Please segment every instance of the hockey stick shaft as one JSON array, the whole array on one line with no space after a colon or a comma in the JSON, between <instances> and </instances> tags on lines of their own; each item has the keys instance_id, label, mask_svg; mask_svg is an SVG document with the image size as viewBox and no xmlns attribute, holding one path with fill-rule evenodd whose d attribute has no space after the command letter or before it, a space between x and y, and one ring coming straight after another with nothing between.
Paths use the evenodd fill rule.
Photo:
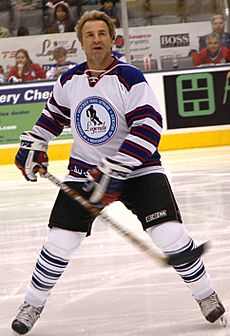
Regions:
<instances>
[{"instance_id":1,"label":"hockey stick shaft","mask_svg":"<svg viewBox=\"0 0 230 336\"><path fill-rule=\"evenodd\" d=\"M61 181L56 177L50 173L45 170L45 169L41 167L37 170L42 176L46 178L59 188L66 194L71 198L77 202L91 213L95 218L98 216L124 237L131 242L141 250L145 252L148 255L154 260L164 264L174 266L189 262L199 258L203 254L207 246L207 242L190 251L185 252L176 254L169 256L164 256L159 253L153 249L153 246L149 244L138 236L125 228L113 218L112 218L98 208L95 207L79 193Z\"/></svg>"}]
</instances>

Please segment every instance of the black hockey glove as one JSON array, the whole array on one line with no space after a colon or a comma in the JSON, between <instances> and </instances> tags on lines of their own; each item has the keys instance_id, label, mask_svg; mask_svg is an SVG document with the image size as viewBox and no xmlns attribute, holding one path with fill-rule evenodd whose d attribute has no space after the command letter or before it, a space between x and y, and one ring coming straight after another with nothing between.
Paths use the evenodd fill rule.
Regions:
<instances>
[{"instance_id":1,"label":"black hockey glove","mask_svg":"<svg viewBox=\"0 0 230 336\"><path fill-rule=\"evenodd\" d=\"M31 132L23 132L20 138L20 148L17 153L15 159L15 163L17 167L21 170L25 178L29 181L33 181L33 182L37 181L37 176L35 175L39 167L43 166L43 168L47 169L48 163L48 157L46 153L48 146L46 141L35 134Z\"/></svg>"},{"instance_id":2,"label":"black hockey glove","mask_svg":"<svg viewBox=\"0 0 230 336\"><path fill-rule=\"evenodd\" d=\"M120 164L108 158L104 158L106 159L102 159L101 163L96 166L87 177L88 179L84 186L84 190L89 192L92 191L90 196L89 201L97 207L102 208L107 205L114 201L118 200L122 192L124 182L132 170L131 168Z\"/></svg>"}]
</instances>

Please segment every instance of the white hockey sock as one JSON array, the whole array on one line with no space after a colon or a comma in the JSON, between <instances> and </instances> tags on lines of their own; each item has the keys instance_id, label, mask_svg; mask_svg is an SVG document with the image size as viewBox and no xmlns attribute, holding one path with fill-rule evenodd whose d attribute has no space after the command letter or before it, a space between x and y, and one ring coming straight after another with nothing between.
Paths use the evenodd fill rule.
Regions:
<instances>
[{"instance_id":1,"label":"white hockey sock","mask_svg":"<svg viewBox=\"0 0 230 336\"><path fill-rule=\"evenodd\" d=\"M188 250L191 250L196 247L196 244L188 234L183 224L176 222L168 222L152 227L146 230L155 244L161 251L168 255ZM203 299L205 298L214 292L214 289L209 275L206 271L205 267L201 258L194 260L196 261L173 267L180 276L184 282L192 291L193 296L197 299Z\"/></svg>"},{"instance_id":2,"label":"white hockey sock","mask_svg":"<svg viewBox=\"0 0 230 336\"><path fill-rule=\"evenodd\" d=\"M39 307L44 305L49 295L51 290L54 286L64 271L68 264L71 255L80 245L82 241L85 236L85 233L69 231L56 228L53 228L49 231L47 239L38 257L32 277L31 283L28 285L26 294L25 299L26 302L36 307Z\"/></svg>"}]
</instances>

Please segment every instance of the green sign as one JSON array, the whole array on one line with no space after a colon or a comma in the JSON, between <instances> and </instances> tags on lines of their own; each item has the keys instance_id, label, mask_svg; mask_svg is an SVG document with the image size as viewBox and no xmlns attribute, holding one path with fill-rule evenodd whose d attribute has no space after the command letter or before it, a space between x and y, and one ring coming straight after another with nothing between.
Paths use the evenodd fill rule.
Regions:
<instances>
[{"instance_id":1,"label":"green sign","mask_svg":"<svg viewBox=\"0 0 230 336\"><path fill-rule=\"evenodd\" d=\"M34 125L40 116L42 111L45 106L47 100L50 96L52 91L54 82L45 82L39 83L35 82L35 83L11 85L4 85L0 86L0 144L14 144L19 142L19 138L22 132L26 130L31 130ZM69 128L65 128L62 133L57 139L68 139L72 138L71 132Z\"/></svg>"},{"instance_id":2,"label":"green sign","mask_svg":"<svg viewBox=\"0 0 230 336\"><path fill-rule=\"evenodd\" d=\"M175 73L171 75L167 75L163 77L164 83L165 100L167 123L167 129L189 128L206 126L225 125L230 124L230 85L228 85L227 76L230 67L224 67L218 71L212 71L211 66L209 69L205 68L202 72L192 72L185 74Z\"/></svg>"},{"instance_id":3,"label":"green sign","mask_svg":"<svg viewBox=\"0 0 230 336\"><path fill-rule=\"evenodd\" d=\"M207 73L196 73L198 74L179 75L176 80L177 92L178 106L178 110L179 114L183 117L210 115L215 113L216 106L215 108L214 92L213 79L211 74Z\"/></svg>"},{"instance_id":4,"label":"green sign","mask_svg":"<svg viewBox=\"0 0 230 336\"><path fill-rule=\"evenodd\" d=\"M0 144L10 144L19 142L19 137L23 131L27 130L31 130L32 126L33 126L40 115L44 105L43 103L35 103L33 104L21 104L12 106L12 105L5 106L1 106L0 115Z\"/></svg>"}]
</instances>

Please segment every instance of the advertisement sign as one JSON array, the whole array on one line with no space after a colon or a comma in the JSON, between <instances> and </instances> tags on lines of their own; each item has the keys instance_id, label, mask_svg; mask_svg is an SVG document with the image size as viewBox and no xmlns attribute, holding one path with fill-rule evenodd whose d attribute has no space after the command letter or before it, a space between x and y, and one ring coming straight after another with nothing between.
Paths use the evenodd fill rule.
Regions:
<instances>
[{"instance_id":1,"label":"advertisement sign","mask_svg":"<svg viewBox=\"0 0 230 336\"><path fill-rule=\"evenodd\" d=\"M4 86L0 86L0 145L7 144L19 143L19 137L23 131L31 129L41 114L43 108L53 89L53 82L42 82L40 83L33 83ZM58 139L67 139L71 138L70 131L67 127Z\"/></svg>"},{"instance_id":2,"label":"advertisement sign","mask_svg":"<svg viewBox=\"0 0 230 336\"><path fill-rule=\"evenodd\" d=\"M147 80L153 89L159 102L164 122L164 135L169 132L178 133L177 129L196 128L205 126L230 125L230 83L226 81L226 76L229 69L228 65L227 66L215 67L197 68L192 71L187 70L150 73L145 75ZM45 104L51 93L54 83L49 81L36 82L23 84L5 85L0 86L0 145L4 145L15 144L19 142L19 136L23 131L31 129L39 117ZM62 134L53 140L72 139L70 128L64 128Z\"/></svg>"},{"instance_id":3,"label":"advertisement sign","mask_svg":"<svg viewBox=\"0 0 230 336\"><path fill-rule=\"evenodd\" d=\"M190 23L184 23L165 25L159 25L143 27L135 27L129 28L129 39L131 60L143 60L143 58L148 56L152 59L156 59L158 63L158 69L161 69L162 58L163 59L188 56L189 51L192 49L198 49L199 41L199 36L210 33L210 22L192 22ZM118 29L117 32L118 36L115 42L115 48L116 50L124 53L124 40L122 44L123 34L122 29Z\"/></svg>"},{"instance_id":4,"label":"advertisement sign","mask_svg":"<svg viewBox=\"0 0 230 336\"><path fill-rule=\"evenodd\" d=\"M225 125L230 123L230 85L227 85L227 70L215 71L211 72L208 68L206 71L195 73L195 72L176 74L169 76L164 76L164 84L166 108L167 128L172 129L206 126Z\"/></svg>"}]
</instances>

